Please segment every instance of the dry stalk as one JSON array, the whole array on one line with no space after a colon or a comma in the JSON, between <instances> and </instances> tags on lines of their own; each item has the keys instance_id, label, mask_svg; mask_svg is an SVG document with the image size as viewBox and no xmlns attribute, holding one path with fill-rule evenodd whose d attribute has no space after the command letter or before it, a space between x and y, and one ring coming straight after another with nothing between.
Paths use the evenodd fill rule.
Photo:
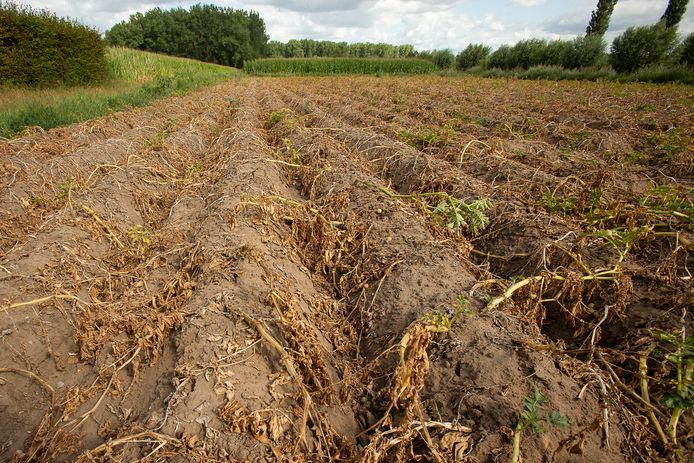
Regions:
<instances>
[{"instance_id":1,"label":"dry stalk","mask_svg":"<svg viewBox=\"0 0 694 463\"><path fill-rule=\"evenodd\" d=\"M54 404L55 402L55 392L54 388L39 376L32 372L28 370L16 368L0 368L0 373L13 373L23 375L28 377L34 380L38 383L50 394L51 398L51 403Z\"/></svg>"},{"instance_id":2,"label":"dry stalk","mask_svg":"<svg viewBox=\"0 0 694 463\"><path fill-rule=\"evenodd\" d=\"M144 438L148 438L160 444L175 444L181 447L182 443L179 439L173 437L151 431L146 431L109 441L83 453L76 461L76 463L86 463L89 461L94 461L97 454L110 452L114 447L132 442L140 442Z\"/></svg>"},{"instance_id":3,"label":"dry stalk","mask_svg":"<svg viewBox=\"0 0 694 463\"><path fill-rule=\"evenodd\" d=\"M275 337L270 333L262 322L252 317L243 311L239 311L245 321L255 328L259 334L280 356L284 365L286 370L295 381L301 390L304 402L303 407L303 413L301 427L299 436L305 447L308 451L308 444L306 438L306 431L309 414L312 403L311 397L303 382L301 377L291 361L291 357Z\"/></svg>"},{"instance_id":4,"label":"dry stalk","mask_svg":"<svg viewBox=\"0 0 694 463\"><path fill-rule=\"evenodd\" d=\"M120 240L110 225L103 220L94 210L84 204L80 204L80 207L87 213L103 228L104 228L114 242L121 248L125 248L124 244Z\"/></svg>"},{"instance_id":5,"label":"dry stalk","mask_svg":"<svg viewBox=\"0 0 694 463\"><path fill-rule=\"evenodd\" d=\"M656 347L651 343L641 354L639 360L639 371L641 395L645 403L651 405L648 388L648 370L647 363L650 352ZM647 412L649 418L657 433L664 445L668 446L668 440L652 408L649 408Z\"/></svg>"},{"instance_id":6,"label":"dry stalk","mask_svg":"<svg viewBox=\"0 0 694 463\"><path fill-rule=\"evenodd\" d=\"M11 309L29 306L37 304L41 304L55 299L60 300L73 300L80 303L86 305L90 305L79 298L75 296L71 295L63 294L56 294L28 301L18 303L14 303L4 307L0 307L0 310L6 311Z\"/></svg>"}]
</instances>

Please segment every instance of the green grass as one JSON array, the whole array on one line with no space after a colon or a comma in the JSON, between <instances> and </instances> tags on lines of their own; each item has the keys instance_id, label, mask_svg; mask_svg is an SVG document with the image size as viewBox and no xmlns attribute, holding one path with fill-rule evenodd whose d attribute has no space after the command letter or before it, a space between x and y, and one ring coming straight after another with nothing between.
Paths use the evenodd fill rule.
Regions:
<instances>
[{"instance_id":1,"label":"green grass","mask_svg":"<svg viewBox=\"0 0 694 463\"><path fill-rule=\"evenodd\" d=\"M270 59L261 59L248 62L244 64L244 71L253 75L331 75L336 74L340 75L363 74L371 75L390 74L429 74L435 72L436 68L431 62L419 59L343 58L274 58Z\"/></svg>"},{"instance_id":2,"label":"green grass","mask_svg":"<svg viewBox=\"0 0 694 463\"><path fill-rule=\"evenodd\" d=\"M673 82L694 85L694 71L683 66L646 68L630 74L618 74L610 67L578 69L572 70L554 66L537 66L524 70L504 70L496 68L487 69L477 68L472 68L462 73L485 77L497 78L502 77L513 77L525 80L552 80L556 81L569 80L607 81L628 82L640 82L663 83Z\"/></svg>"},{"instance_id":3,"label":"green grass","mask_svg":"<svg viewBox=\"0 0 694 463\"><path fill-rule=\"evenodd\" d=\"M94 87L41 89L17 88L2 88L0 95L0 137L9 138L28 127L37 126L47 129L95 118L113 111L119 111L134 107L144 106L159 98L182 93L204 86L220 82L236 71L232 68L192 60L121 48L110 48L107 53L109 80L104 86Z\"/></svg>"}]
</instances>

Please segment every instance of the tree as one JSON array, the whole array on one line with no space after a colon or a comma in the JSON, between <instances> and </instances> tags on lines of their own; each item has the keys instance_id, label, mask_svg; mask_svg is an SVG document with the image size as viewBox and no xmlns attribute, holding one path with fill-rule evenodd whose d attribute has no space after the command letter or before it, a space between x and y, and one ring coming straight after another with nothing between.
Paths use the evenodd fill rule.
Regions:
<instances>
[{"instance_id":1,"label":"tree","mask_svg":"<svg viewBox=\"0 0 694 463\"><path fill-rule=\"evenodd\" d=\"M569 42L567 47L563 51L561 59L562 59L561 65L565 68L570 69L574 69L598 66L604 60L606 44L602 37L595 34L575 38L573 41Z\"/></svg>"},{"instance_id":2,"label":"tree","mask_svg":"<svg viewBox=\"0 0 694 463\"><path fill-rule=\"evenodd\" d=\"M465 70L477 66L484 66L491 52L491 48L482 44L470 44L464 50L460 52L456 58L456 69Z\"/></svg>"},{"instance_id":3,"label":"tree","mask_svg":"<svg viewBox=\"0 0 694 463\"><path fill-rule=\"evenodd\" d=\"M675 28L666 28L666 24L662 21L654 25L628 28L624 33L616 38L612 45L610 59L612 65L617 72L633 72L645 67L664 63L669 53L673 50L677 36Z\"/></svg>"},{"instance_id":4,"label":"tree","mask_svg":"<svg viewBox=\"0 0 694 463\"><path fill-rule=\"evenodd\" d=\"M598 0L596 10L592 12L591 18L588 26L586 30L586 35L595 35L601 37L605 34L608 29L611 16L618 0Z\"/></svg>"},{"instance_id":5,"label":"tree","mask_svg":"<svg viewBox=\"0 0 694 463\"><path fill-rule=\"evenodd\" d=\"M444 49L442 50L433 50L432 55L431 61L440 69L448 69L452 67L455 61L455 57L450 49Z\"/></svg>"},{"instance_id":6,"label":"tree","mask_svg":"<svg viewBox=\"0 0 694 463\"><path fill-rule=\"evenodd\" d=\"M686 11L689 0L669 0L667 8L660 21L665 23L666 28L675 28L679 25Z\"/></svg>"},{"instance_id":7,"label":"tree","mask_svg":"<svg viewBox=\"0 0 694 463\"><path fill-rule=\"evenodd\" d=\"M681 46L680 63L688 66L694 68L694 33L691 33L686 37Z\"/></svg>"},{"instance_id":8,"label":"tree","mask_svg":"<svg viewBox=\"0 0 694 463\"><path fill-rule=\"evenodd\" d=\"M220 64L241 67L244 61L266 55L268 38L264 22L258 13L209 5L196 4L188 10L177 8L166 11L159 8L132 15L129 20L115 25L105 36L107 42L111 45L122 46L163 53L176 56L182 56Z\"/></svg>"}]
</instances>

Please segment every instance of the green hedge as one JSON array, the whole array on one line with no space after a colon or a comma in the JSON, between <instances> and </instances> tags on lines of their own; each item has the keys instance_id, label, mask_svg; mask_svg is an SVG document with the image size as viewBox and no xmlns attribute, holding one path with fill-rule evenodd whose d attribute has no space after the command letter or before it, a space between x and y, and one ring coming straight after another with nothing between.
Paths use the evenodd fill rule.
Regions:
<instances>
[{"instance_id":1,"label":"green hedge","mask_svg":"<svg viewBox=\"0 0 694 463\"><path fill-rule=\"evenodd\" d=\"M103 81L107 74L104 45L98 32L73 21L60 18L46 11L39 11L12 3L0 2L0 83L10 85L20 85L45 87L61 85L70 86L91 84Z\"/></svg>"}]
</instances>

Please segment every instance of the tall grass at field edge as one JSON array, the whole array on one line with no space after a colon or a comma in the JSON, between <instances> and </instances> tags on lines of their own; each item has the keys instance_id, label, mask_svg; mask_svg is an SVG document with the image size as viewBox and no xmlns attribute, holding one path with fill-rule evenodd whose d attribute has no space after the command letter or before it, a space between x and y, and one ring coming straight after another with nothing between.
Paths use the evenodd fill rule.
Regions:
<instances>
[{"instance_id":1,"label":"tall grass at field edge","mask_svg":"<svg viewBox=\"0 0 694 463\"><path fill-rule=\"evenodd\" d=\"M537 66L524 70L504 70L497 68L484 69L480 68L472 68L465 71L455 71L445 75L469 75L492 78L511 77L526 80L550 80L555 81L570 80L605 81L614 82L679 83L689 85L694 85L694 72L685 66L663 67L646 68L630 74L619 74L609 67L597 68L576 69L572 70L554 66Z\"/></svg>"},{"instance_id":2,"label":"tall grass at field edge","mask_svg":"<svg viewBox=\"0 0 694 463\"><path fill-rule=\"evenodd\" d=\"M98 87L68 89L40 90L16 88L9 89L6 93L12 96L0 99L4 107L0 107L0 137L8 138L29 127L36 126L46 129L62 126L98 117L108 113L146 105L157 99L176 94L181 94L203 86L219 83L237 71L232 68L185 59L126 49L109 49L107 55L108 70L110 78L105 85Z\"/></svg>"}]
</instances>

